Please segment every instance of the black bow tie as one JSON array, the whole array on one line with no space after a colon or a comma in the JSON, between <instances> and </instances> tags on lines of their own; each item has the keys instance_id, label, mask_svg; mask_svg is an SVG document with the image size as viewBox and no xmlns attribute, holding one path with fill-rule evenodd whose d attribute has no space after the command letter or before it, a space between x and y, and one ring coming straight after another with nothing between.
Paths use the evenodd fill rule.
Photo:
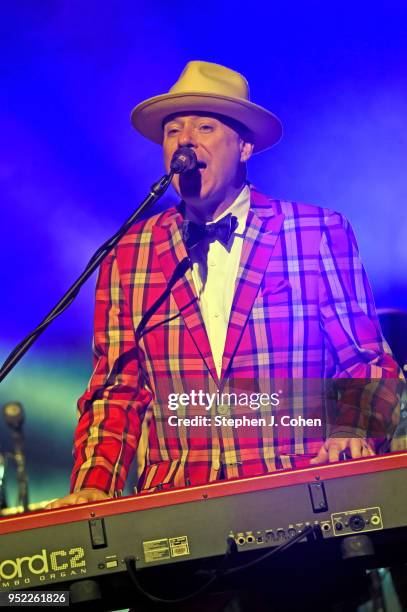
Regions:
<instances>
[{"instance_id":1,"label":"black bow tie","mask_svg":"<svg viewBox=\"0 0 407 612\"><path fill-rule=\"evenodd\" d=\"M188 248L192 248L202 240L207 238L211 241L219 240L226 247L231 237L238 225L238 219L230 213L218 221L207 225L201 224L197 224L186 219L183 223L182 234L184 242Z\"/></svg>"}]
</instances>

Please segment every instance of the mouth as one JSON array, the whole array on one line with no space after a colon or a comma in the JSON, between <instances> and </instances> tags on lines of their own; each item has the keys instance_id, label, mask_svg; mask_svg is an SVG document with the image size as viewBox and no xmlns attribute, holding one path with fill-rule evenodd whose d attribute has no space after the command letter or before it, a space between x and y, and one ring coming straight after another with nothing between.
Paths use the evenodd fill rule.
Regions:
<instances>
[{"instance_id":1,"label":"mouth","mask_svg":"<svg viewBox=\"0 0 407 612\"><path fill-rule=\"evenodd\" d=\"M184 172L182 176L188 177L191 179L198 176L207 168L207 164L205 162L201 161L198 160L196 166L193 168Z\"/></svg>"}]
</instances>

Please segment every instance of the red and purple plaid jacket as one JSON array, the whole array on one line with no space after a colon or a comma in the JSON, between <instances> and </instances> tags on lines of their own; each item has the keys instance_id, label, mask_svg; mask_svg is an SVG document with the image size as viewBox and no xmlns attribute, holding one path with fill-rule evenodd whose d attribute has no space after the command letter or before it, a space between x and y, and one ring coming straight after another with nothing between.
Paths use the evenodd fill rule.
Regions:
<instances>
[{"instance_id":1,"label":"red and purple plaid jacket","mask_svg":"<svg viewBox=\"0 0 407 612\"><path fill-rule=\"evenodd\" d=\"M175 207L134 225L101 265L96 292L94 351L95 366L88 388L79 401L79 421L75 434L72 491L91 486L113 494L122 490L139 441L142 422L148 409L150 416L147 465L142 481L142 490L201 484L222 477L243 477L289 467L300 467L316 454L325 437L332 434L371 436L379 429L387 433L394 425L395 402L388 388L380 386L383 379L395 381L401 375L381 334L369 284L358 254L357 246L350 224L339 214L328 209L271 199L252 189L251 202L222 363L222 373L218 380L181 233L182 215ZM211 423L206 426L169 426L168 394L203 390L211 392L238 387L282 392L294 382L297 389L280 409L290 417L324 415L323 427L270 427L261 423L239 428ZM323 406L315 388L323 381L339 381L340 402ZM176 416L230 414L228 407L221 405L208 411L181 405ZM361 390L351 383L355 380L372 381ZM250 416L270 415L270 407Z\"/></svg>"}]
</instances>

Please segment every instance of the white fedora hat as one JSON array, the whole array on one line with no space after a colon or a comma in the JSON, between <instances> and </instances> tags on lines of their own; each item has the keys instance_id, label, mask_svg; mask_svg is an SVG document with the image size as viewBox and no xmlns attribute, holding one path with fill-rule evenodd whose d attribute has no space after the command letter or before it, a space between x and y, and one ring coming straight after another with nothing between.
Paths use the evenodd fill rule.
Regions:
<instances>
[{"instance_id":1,"label":"white fedora hat","mask_svg":"<svg viewBox=\"0 0 407 612\"><path fill-rule=\"evenodd\" d=\"M226 67L212 63L200 61L190 61L184 69L178 80L173 86L168 93L150 98L139 104L134 108L131 114L131 121L136 130L151 141L162 144L163 138L163 122L169 115L192 111L214 113L230 118L240 123L247 128L252 135L255 153L265 150L280 140L282 133L282 125L278 118L268 110L251 102L249 98L249 89L248 84L244 76Z\"/></svg>"}]
</instances>

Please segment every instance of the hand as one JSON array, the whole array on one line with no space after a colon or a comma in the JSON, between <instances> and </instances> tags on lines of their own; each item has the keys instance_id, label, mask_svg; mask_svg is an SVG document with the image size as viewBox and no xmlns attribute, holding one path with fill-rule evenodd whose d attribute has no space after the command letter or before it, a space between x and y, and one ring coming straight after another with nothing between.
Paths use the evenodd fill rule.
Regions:
<instances>
[{"instance_id":1,"label":"hand","mask_svg":"<svg viewBox=\"0 0 407 612\"><path fill-rule=\"evenodd\" d=\"M318 464L339 461L340 454L347 449L349 449L352 458L356 458L374 456L375 453L367 439L363 438L339 438L332 437L327 439L320 449L316 457L311 460L309 464Z\"/></svg>"},{"instance_id":2,"label":"hand","mask_svg":"<svg viewBox=\"0 0 407 612\"><path fill-rule=\"evenodd\" d=\"M108 499L111 497L104 492L98 489L90 488L86 489L86 488L74 493L70 494L62 498L53 501L48 504L45 509L52 509L70 506L73 505L86 503Z\"/></svg>"}]
</instances>

